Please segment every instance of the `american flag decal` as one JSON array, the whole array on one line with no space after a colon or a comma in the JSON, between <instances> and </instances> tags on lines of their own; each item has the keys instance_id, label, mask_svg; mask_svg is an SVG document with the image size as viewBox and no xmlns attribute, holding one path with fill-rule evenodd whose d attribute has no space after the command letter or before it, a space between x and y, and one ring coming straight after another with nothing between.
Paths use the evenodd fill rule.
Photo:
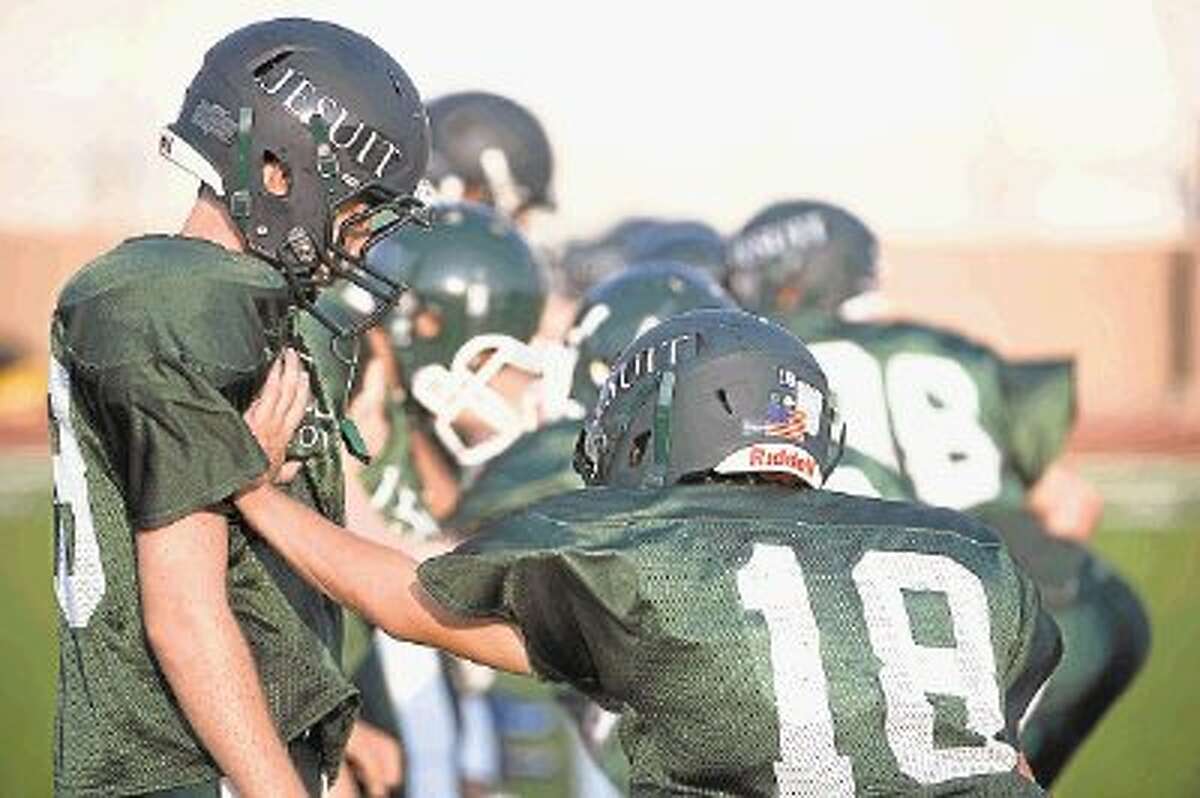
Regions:
<instances>
[{"instance_id":1,"label":"american flag decal","mask_svg":"<svg viewBox=\"0 0 1200 798\"><path fill-rule=\"evenodd\" d=\"M762 428L762 432L768 436L779 437L794 441L801 441L806 437L809 421L806 411L794 406L790 407L781 402L772 401L767 410L766 424Z\"/></svg>"}]
</instances>

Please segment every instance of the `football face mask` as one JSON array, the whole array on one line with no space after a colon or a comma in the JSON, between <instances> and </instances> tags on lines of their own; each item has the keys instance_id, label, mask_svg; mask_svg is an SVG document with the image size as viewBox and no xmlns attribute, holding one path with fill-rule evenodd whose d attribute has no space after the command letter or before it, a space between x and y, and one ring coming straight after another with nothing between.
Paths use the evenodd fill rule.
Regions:
<instances>
[{"instance_id":1,"label":"football face mask","mask_svg":"<svg viewBox=\"0 0 1200 798\"><path fill-rule=\"evenodd\" d=\"M440 362L423 366L412 377L412 396L432 417L434 430L441 442L462 466L482 465L503 451L519 436L536 428L543 417L543 378L546 371L545 355L536 347L506 335L486 334L471 338L456 352L448 368ZM527 384L511 389L517 395L511 401L499 386L509 381Z\"/></svg>"}]
</instances>

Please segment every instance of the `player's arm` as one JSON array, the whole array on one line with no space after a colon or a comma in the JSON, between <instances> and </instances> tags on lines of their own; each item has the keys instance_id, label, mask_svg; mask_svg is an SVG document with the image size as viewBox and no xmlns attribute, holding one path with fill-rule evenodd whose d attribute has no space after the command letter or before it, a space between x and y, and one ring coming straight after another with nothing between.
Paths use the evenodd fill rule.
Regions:
<instances>
[{"instance_id":1,"label":"player's arm","mask_svg":"<svg viewBox=\"0 0 1200 798\"><path fill-rule=\"evenodd\" d=\"M333 523L266 483L240 494L235 501L243 516L298 574L338 602L350 608L392 636L440 648L488 666L520 674L531 673L523 639L516 627L497 620L459 617L441 607L424 591L417 578L418 561L402 551L371 542Z\"/></svg>"},{"instance_id":2,"label":"player's arm","mask_svg":"<svg viewBox=\"0 0 1200 798\"><path fill-rule=\"evenodd\" d=\"M200 740L241 796L307 795L271 718L251 653L226 599L226 569L229 531L224 517L214 512L197 512L159 528L141 530L137 536L137 560L143 615L148 641L175 697Z\"/></svg>"},{"instance_id":3,"label":"player's arm","mask_svg":"<svg viewBox=\"0 0 1200 798\"><path fill-rule=\"evenodd\" d=\"M301 795L306 794L271 717L251 653L227 599L228 525L219 512L195 511L171 522L139 530L136 540L137 562L143 618L148 641L178 703L203 744L242 795ZM246 418L268 418L293 427L301 420L309 397L308 384L296 353L289 351L270 368L262 393L246 413ZM276 477L284 468L282 464L269 472ZM294 476L295 464L288 464L285 471Z\"/></svg>"}]
</instances>

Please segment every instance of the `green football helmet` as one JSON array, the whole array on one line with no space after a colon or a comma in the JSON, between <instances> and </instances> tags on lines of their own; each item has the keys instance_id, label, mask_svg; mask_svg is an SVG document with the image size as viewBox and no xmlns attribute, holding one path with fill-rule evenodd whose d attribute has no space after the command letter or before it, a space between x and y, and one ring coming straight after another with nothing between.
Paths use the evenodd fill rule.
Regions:
<instances>
[{"instance_id":1,"label":"green football helmet","mask_svg":"<svg viewBox=\"0 0 1200 798\"><path fill-rule=\"evenodd\" d=\"M727 256L729 271L726 284L744 309L769 315L811 311L836 316L848 301L873 290L877 283L877 243L875 237L862 221L844 209L828 203L810 200L777 202L756 214L729 242Z\"/></svg>"},{"instance_id":2,"label":"green football helmet","mask_svg":"<svg viewBox=\"0 0 1200 798\"><path fill-rule=\"evenodd\" d=\"M819 488L840 459L844 432L825 374L803 343L784 328L764 318L736 310L692 310L662 322L633 341L617 361L584 425L576 447L575 467L587 484L620 487L660 487L719 475L784 473Z\"/></svg>"},{"instance_id":3,"label":"green football helmet","mask_svg":"<svg viewBox=\"0 0 1200 798\"><path fill-rule=\"evenodd\" d=\"M590 408L594 403L614 364L623 350L632 340L664 320L685 311L703 308L737 309L736 303L708 273L676 261L657 261L635 264L599 283L586 293L577 311L573 325L567 334L567 344L578 352L572 379L571 397L583 408Z\"/></svg>"},{"instance_id":4,"label":"green football helmet","mask_svg":"<svg viewBox=\"0 0 1200 798\"><path fill-rule=\"evenodd\" d=\"M529 342L537 330L547 298L547 284L544 269L521 234L494 210L481 204L458 202L434 207L432 229L402 228L373 249L378 268L409 287L382 323L390 336L406 393L432 417L432 426L443 444L463 466L479 465L497 454L523 432L534 428L540 418L541 384L515 407L489 384L506 365L542 377L547 354ZM471 445L456 427L464 412L483 422L491 432L485 440ZM361 312L368 309L370 297L350 290L344 297Z\"/></svg>"}]
</instances>

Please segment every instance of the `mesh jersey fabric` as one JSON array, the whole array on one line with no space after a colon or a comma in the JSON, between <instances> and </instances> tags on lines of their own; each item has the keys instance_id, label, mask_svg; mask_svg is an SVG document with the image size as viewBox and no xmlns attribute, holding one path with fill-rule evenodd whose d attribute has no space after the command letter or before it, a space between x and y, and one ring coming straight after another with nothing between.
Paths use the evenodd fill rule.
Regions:
<instances>
[{"instance_id":1,"label":"mesh jersey fabric","mask_svg":"<svg viewBox=\"0 0 1200 798\"><path fill-rule=\"evenodd\" d=\"M741 581L760 545L793 552L819 633L819 653L837 747L853 768L849 795L886 793L1036 795L1038 788L1008 768L928 784L904 773L887 739L887 695L880 678L892 653L875 650L871 635L906 631L919 648L983 651L972 676L999 710L991 743L966 726L963 703L952 696L909 696L933 718L930 750L994 748L1013 752L1019 716L1058 660L1058 635L1029 579L1017 570L993 532L953 511L778 486L717 484L652 491L589 489L543 501L523 513L506 517L454 552L425 562L418 573L429 595L457 614L506 618L521 628L533 667L544 678L569 682L609 709L622 712L620 737L632 763L633 794L776 795L780 762L804 765L804 748L820 724L803 724L784 733L771 670L783 660L811 656L788 635L776 643L763 618L747 609ZM986 641L979 626L951 622L957 609L936 591L901 591L907 621L871 621L861 596L886 588L856 585L855 568L874 553L915 554L921 566L947 560L986 596ZM893 712L901 726L913 718ZM831 794L802 789L796 794Z\"/></svg>"},{"instance_id":2,"label":"mesh jersey fabric","mask_svg":"<svg viewBox=\"0 0 1200 798\"><path fill-rule=\"evenodd\" d=\"M146 643L140 611L135 544L137 530L164 525L199 510L218 509L229 523L228 602L253 652L271 714L286 741L308 732L315 737L326 771L336 768L354 710L356 693L338 669L341 611L304 582L244 526L225 498L265 469L265 458L240 418L272 360L291 333L283 278L262 262L193 238L149 237L130 240L83 268L61 291L52 326L51 428L55 465L55 587L59 602L60 671L55 736L55 790L62 795L137 793L208 781L220 776L173 697ZM288 492L336 520L341 521L340 466L336 449L327 447L311 458Z\"/></svg>"}]
</instances>

